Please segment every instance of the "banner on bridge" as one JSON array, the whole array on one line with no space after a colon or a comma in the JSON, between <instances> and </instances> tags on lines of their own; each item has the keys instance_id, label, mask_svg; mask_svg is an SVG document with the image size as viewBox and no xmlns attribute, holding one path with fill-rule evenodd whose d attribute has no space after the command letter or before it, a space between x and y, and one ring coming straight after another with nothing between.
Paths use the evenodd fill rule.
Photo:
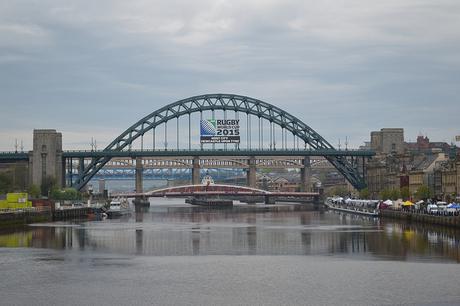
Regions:
<instances>
[{"instance_id":1,"label":"banner on bridge","mask_svg":"<svg viewBox=\"0 0 460 306\"><path fill-rule=\"evenodd\" d=\"M240 132L239 119L206 119L204 120L200 120L200 143L240 143Z\"/></svg>"}]
</instances>

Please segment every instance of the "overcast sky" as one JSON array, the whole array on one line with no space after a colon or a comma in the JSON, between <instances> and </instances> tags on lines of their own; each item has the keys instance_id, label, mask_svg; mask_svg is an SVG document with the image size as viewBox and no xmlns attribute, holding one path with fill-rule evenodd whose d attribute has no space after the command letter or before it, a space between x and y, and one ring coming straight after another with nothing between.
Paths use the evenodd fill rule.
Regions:
<instances>
[{"instance_id":1,"label":"overcast sky","mask_svg":"<svg viewBox=\"0 0 460 306\"><path fill-rule=\"evenodd\" d=\"M33 128L52 128L63 132L64 149L88 149L91 137L95 137L103 147L140 118L165 105L183 98L206 93L232 93L250 96L276 105L297 116L334 145L348 137L350 144L356 147L369 138L370 131L386 127L404 127L406 140L414 140L420 132L432 140L451 142L454 136L460 134L460 0L397 0L375 1L364 0L282 1L267 0L145 1L60 1L39 0L35 1L1 0L0 8L0 150L13 150L15 138L22 139L27 150L31 148Z\"/></svg>"}]
</instances>

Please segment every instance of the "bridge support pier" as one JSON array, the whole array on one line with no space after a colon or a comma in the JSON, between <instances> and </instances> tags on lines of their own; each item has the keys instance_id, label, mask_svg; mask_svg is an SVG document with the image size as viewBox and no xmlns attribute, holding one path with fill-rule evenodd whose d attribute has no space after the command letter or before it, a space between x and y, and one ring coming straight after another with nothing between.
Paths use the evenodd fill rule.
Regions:
<instances>
[{"instance_id":1,"label":"bridge support pier","mask_svg":"<svg viewBox=\"0 0 460 306\"><path fill-rule=\"evenodd\" d=\"M311 188L311 172L310 157L306 156L303 159L303 167L302 167L300 172L301 176L301 184L300 188L302 192L309 192Z\"/></svg>"},{"instance_id":2,"label":"bridge support pier","mask_svg":"<svg viewBox=\"0 0 460 306\"><path fill-rule=\"evenodd\" d=\"M196 156L194 157L193 158L192 178L192 183L193 185L197 185L200 184L200 161L199 157Z\"/></svg>"},{"instance_id":3,"label":"bridge support pier","mask_svg":"<svg viewBox=\"0 0 460 306\"><path fill-rule=\"evenodd\" d=\"M61 184L63 188L65 188L70 186L72 186L68 184L66 174L66 159L64 158L62 158L61 172ZM31 163L29 159L29 164L30 164ZM29 179L29 183L31 180L32 179ZM31 166L29 165L29 170Z\"/></svg>"},{"instance_id":4,"label":"bridge support pier","mask_svg":"<svg viewBox=\"0 0 460 306\"><path fill-rule=\"evenodd\" d=\"M143 191L143 171L142 158L138 157L135 160L135 187L136 193L142 193Z\"/></svg>"},{"instance_id":5,"label":"bridge support pier","mask_svg":"<svg viewBox=\"0 0 460 306\"><path fill-rule=\"evenodd\" d=\"M79 177L82 177L84 172L84 158L79 158L78 167L78 173Z\"/></svg>"},{"instance_id":6,"label":"bridge support pier","mask_svg":"<svg viewBox=\"0 0 460 306\"><path fill-rule=\"evenodd\" d=\"M267 204L275 204L275 198L269 195L265 195L264 198L264 203Z\"/></svg>"},{"instance_id":7,"label":"bridge support pier","mask_svg":"<svg viewBox=\"0 0 460 306\"><path fill-rule=\"evenodd\" d=\"M256 172L255 157L253 156L249 158L248 163L249 167L247 171L247 185L250 187L255 188L257 187Z\"/></svg>"}]
</instances>

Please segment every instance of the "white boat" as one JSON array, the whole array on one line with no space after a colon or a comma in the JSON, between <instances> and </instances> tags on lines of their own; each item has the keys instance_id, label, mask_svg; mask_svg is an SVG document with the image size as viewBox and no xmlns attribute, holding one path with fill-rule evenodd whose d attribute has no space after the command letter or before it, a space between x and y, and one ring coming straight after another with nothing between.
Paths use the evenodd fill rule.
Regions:
<instances>
[{"instance_id":1,"label":"white boat","mask_svg":"<svg viewBox=\"0 0 460 306\"><path fill-rule=\"evenodd\" d=\"M129 208L129 204L127 199L123 198L121 199L115 199L110 202L110 206L106 213L107 213L108 217L120 216L130 214L131 212Z\"/></svg>"},{"instance_id":2,"label":"white boat","mask_svg":"<svg viewBox=\"0 0 460 306\"><path fill-rule=\"evenodd\" d=\"M324 203L328 208L332 210L355 214L364 215L372 217L379 217L379 201L375 200L350 199L345 200L340 197L328 197Z\"/></svg>"}]
</instances>

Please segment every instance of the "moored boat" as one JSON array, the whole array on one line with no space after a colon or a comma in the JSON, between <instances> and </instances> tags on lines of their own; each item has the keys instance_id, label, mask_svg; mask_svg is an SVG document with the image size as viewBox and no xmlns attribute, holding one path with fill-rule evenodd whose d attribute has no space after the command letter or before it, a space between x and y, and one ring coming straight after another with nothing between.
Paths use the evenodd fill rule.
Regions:
<instances>
[{"instance_id":1,"label":"moored boat","mask_svg":"<svg viewBox=\"0 0 460 306\"><path fill-rule=\"evenodd\" d=\"M344 212L354 214L364 215L372 217L379 217L379 201L375 200L351 199L344 199L341 197L328 197L325 202L325 204L328 208L332 210Z\"/></svg>"},{"instance_id":2,"label":"moored boat","mask_svg":"<svg viewBox=\"0 0 460 306\"><path fill-rule=\"evenodd\" d=\"M109 218L130 214L131 212L129 208L129 204L127 199L123 198L121 199L115 199L110 202L110 204L109 208L106 212Z\"/></svg>"}]
</instances>

